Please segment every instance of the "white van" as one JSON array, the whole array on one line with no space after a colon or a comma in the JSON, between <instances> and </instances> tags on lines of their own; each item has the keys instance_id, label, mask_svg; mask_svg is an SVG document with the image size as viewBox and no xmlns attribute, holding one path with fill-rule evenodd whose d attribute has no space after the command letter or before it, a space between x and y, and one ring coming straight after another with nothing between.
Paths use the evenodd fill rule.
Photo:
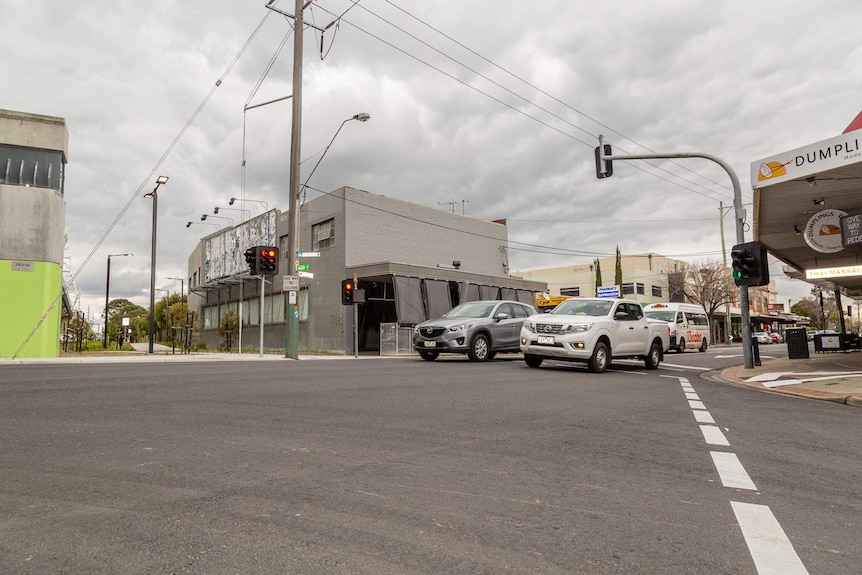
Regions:
<instances>
[{"instance_id":1,"label":"white van","mask_svg":"<svg viewBox=\"0 0 862 575\"><path fill-rule=\"evenodd\" d=\"M670 349L674 349L678 352L683 352L687 349L697 349L701 352L705 352L708 347L708 339L710 334L708 317L703 307L699 305L682 303L657 303L644 306L644 313L646 317L667 322L670 329Z\"/></svg>"}]
</instances>

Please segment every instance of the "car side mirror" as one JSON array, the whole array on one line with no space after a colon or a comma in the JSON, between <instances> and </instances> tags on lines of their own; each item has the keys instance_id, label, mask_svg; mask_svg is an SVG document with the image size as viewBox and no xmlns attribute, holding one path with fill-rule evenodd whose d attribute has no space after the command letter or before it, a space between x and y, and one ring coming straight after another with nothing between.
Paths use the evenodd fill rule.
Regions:
<instances>
[{"instance_id":1,"label":"car side mirror","mask_svg":"<svg viewBox=\"0 0 862 575\"><path fill-rule=\"evenodd\" d=\"M624 311L617 311L614 315L614 319L617 320L624 320L628 319L628 313Z\"/></svg>"},{"instance_id":2,"label":"car side mirror","mask_svg":"<svg viewBox=\"0 0 862 575\"><path fill-rule=\"evenodd\" d=\"M504 312L500 312L496 314L494 319L497 321L501 321L509 318L509 314Z\"/></svg>"}]
</instances>

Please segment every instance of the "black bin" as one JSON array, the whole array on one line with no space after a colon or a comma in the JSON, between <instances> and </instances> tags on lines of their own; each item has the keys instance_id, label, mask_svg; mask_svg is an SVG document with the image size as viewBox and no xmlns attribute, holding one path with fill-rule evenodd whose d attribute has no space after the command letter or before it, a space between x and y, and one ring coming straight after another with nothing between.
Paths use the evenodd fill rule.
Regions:
<instances>
[{"instance_id":1,"label":"black bin","mask_svg":"<svg viewBox=\"0 0 862 575\"><path fill-rule=\"evenodd\" d=\"M805 328L793 328L785 330L785 340L787 345L788 359L800 359L809 358L809 350L807 338L807 334Z\"/></svg>"}]
</instances>

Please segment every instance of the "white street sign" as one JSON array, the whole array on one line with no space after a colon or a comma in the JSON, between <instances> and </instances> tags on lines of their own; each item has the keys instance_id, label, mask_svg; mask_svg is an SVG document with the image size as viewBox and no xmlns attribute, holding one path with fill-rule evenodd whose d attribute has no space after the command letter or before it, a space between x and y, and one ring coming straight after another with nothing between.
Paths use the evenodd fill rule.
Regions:
<instances>
[{"instance_id":1,"label":"white street sign","mask_svg":"<svg viewBox=\"0 0 862 575\"><path fill-rule=\"evenodd\" d=\"M298 252L297 256L301 258L304 257L311 258L320 257L322 253L318 252Z\"/></svg>"},{"instance_id":2,"label":"white street sign","mask_svg":"<svg viewBox=\"0 0 862 575\"><path fill-rule=\"evenodd\" d=\"M289 291L292 290L299 290L299 276L287 276L286 274L283 278L284 289Z\"/></svg>"},{"instance_id":3,"label":"white street sign","mask_svg":"<svg viewBox=\"0 0 862 575\"><path fill-rule=\"evenodd\" d=\"M306 278L313 278L314 274L311 272L300 271L298 272L297 272L299 277Z\"/></svg>"}]
</instances>

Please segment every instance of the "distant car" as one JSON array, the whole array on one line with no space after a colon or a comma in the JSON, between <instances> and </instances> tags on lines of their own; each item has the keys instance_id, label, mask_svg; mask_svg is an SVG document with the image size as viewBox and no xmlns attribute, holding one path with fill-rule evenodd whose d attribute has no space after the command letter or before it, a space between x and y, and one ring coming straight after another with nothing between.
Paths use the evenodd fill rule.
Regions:
<instances>
[{"instance_id":1,"label":"distant car","mask_svg":"<svg viewBox=\"0 0 862 575\"><path fill-rule=\"evenodd\" d=\"M437 359L440 353L453 353L466 354L471 361L485 361L491 359L498 353L519 352L519 337L521 328L526 318L537 313L533 306L515 301L484 300L465 303L455 307L441 317L421 323L414 328L414 347L422 359L430 361Z\"/></svg>"},{"instance_id":2,"label":"distant car","mask_svg":"<svg viewBox=\"0 0 862 575\"><path fill-rule=\"evenodd\" d=\"M772 344L773 343L777 344L784 343L784 339L782 335L780 333L774 332L770 334L772 340Z\"/></svg>"},{"instance_id":3,"label":"distant car","mask_svg":"<svg viewBox=\"0 0 862 575\"><path fill-rule=\"evenodd\" d=\"M807 332L808 341L813 341L816 335L834 335L838 333L837 331L830 329L822 330L811 331Z\"/></svg>"},{"instance_id":4,"label":"distant car","mask_svg":"<svg viewBox=\"0 0 862 575\"><path fill-rule=\"evenodd\" d=\"M769 344L773 343L773 340L769 333L763 332L755 332L752 336L753 340L757 341L758 344Z\"/></svg>"}]
</instances>

